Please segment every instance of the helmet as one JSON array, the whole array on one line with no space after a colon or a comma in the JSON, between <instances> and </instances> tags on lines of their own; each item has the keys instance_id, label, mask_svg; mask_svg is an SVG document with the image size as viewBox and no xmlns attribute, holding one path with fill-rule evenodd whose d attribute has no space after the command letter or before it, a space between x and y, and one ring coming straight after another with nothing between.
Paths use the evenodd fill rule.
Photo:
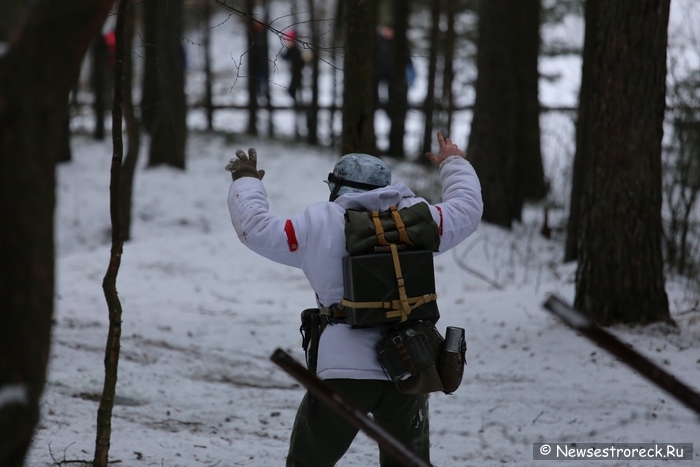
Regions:
<instances>
[{"instance_id":1,"label":"helmet","mask_svg":"<svg viewBox=\"0 0 700 467\"><path fill-rule=\"evenodd\" d=\"M367 154L359 153L351 153L341 157L335 165L332 173L330 173L327 182L331 191L331 202L342 194L351 193L359 193L386 186L391 183L391 171L387 164L378 158Z\"/></svg>"}]
</instances>

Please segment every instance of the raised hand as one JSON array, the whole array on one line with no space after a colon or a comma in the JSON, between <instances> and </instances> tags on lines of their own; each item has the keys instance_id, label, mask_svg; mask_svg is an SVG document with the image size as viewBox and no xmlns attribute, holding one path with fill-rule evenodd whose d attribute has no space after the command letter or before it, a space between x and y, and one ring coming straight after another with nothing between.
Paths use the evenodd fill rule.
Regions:
<instances>
[{"instance_id":1,"label":"raised hand","mask_svg":"<svg viewBox=\"0 0 700 467\"><path fill-rule=\"evenodd\" d=\"M439 130L437 133L437 137L440 150L437 156L431 152L426 153L425 156L438 166L448 157L458 155L456 156L464 157L464 154L462 150L460 150L456 143L455 145L450 138L444 138L441 132Z\"/></svg>"},{"instance_id":2,"label":"raised hand","mask_svg":"<svg viewBox=\"0 0 700 467\"><path fill-rule=\"evenodd\" d=\"M225 167L226 170L231 172L233 181L243 177L254 177L260 179L261 181L265 173L265 170L257 170L257 153L254 148L250 148L247 155L243 150L239 149L236 152L237 158L232 158Z\"/></svg>"}]
</instances>

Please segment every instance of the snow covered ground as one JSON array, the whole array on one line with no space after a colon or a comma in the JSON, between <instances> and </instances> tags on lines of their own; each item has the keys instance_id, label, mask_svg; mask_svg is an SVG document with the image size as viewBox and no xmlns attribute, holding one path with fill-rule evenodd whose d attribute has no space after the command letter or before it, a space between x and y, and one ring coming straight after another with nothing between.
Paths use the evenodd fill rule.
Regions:
<instances>
[{"instance_id":1,"label":"snow covered ground","mask_svg":"<svg viewBox=\"0 0 700 467\"><path fill-rule=\"evenodd\" d=\"M225 205L230 176L222 169L237 148L257 147L273 212L283 217L301 212L307 204L328 198L324 180L338 156L333 150L280 141L194 132L189 137L187 171L144 167L145 148L135 182L133 240L126 244L117 286L123 306L122 350L109 458L126 466L278 466L284 464L293 418L304 389L268 359L277 347L304 361L298 329L300 311L315 304L302 272L257 257L238 242ZM549 292L573 301L575 264L562 265L563 235L558 230L550 241L538 235L542 220L542 208L528 207L523 224L507 231L485 224L457 249L438 258L436 276L442 318L437 327L458 326L467 329L468 364L462 386L454 395L431 395L432 463L437 466L533 465L534 442L695 442L695 461L663 462L664 466L700 465L700 419L693 412L551 316L541 305ZM59 166L56 209L57 277L55 325L48 380L42 404L42 418L26 465L32 467L49 466L61 461L93 459L97 402L103 386L103 360L107 329L107 309L100 285L109 261L109 170L112 144L77 136L73 140L73 161ZM661 325L612 331L696 390L700 390L700 314L697 296L683 283L669 280L667 287L677 328ZM573 146L571 119L545 115L542 122L545 165L557 195L567 195L566 169ZM578 61L542 62L543 71L563 73L558 86L542 83L541 98L548 104L572 105L576 102ZM233 61L241 56L234 28L213 28L220 73L234 73ZM361 433L339 467L377 465L377 451L374 442ZM395 180L415 185L432 177L394 163ZM223 113L216 127L239 131L246 121ZM677 1L674 18L688 21L694 3ZM565 465L639 465L639 461L569 462ZM583 30L574 18L563 33L578 41ZM275 81L286 83L283 62ZM74 126L89 125L89 119L74 118ZM202 128L196 112L189 124ZM281 100L285 89L272 86ZM277 127L290 128L283 117ZM561 213L553 212L555 228ZM652 460L641 465L660 465Z\"/></svg>"},{"instance_id":2,"label":"snow covered ground","mask_svg":"<svg viewBox=\"0 0 700 467\"><path fill-rule=\"evenodd\" d=\"M336 157L328 150L287 143L193 132L189 140L188 171L140 167L136 175L134 239L125 245L117 286L124 309L122 347L110 458L131 466L283 466L294 413L305 390L268 359L278 346L303 362L298 329L300 311L315 304L302 272L261 259L241 246L231 226L225 202L230 177L223 167L236 148L257 147L273 212L282 216L300 212L309 203L328 198L324 180ZM468 366L463 384L454 395L431 395L432 460L435 466L533 465L533 442L695 442L696 459L700 458L700 419L689 410L540 308L548 292L572 301L574 265L561 265L561 236L549 241L538 235L540 211L528 210L528 221L509 232L484 224L454 252L438 256L436 273L443 332L447 325L465 327L468 339ZM50 465L55 461L93 458L97 400L102 388L107 309L100 285L110 259L107 241L110 144L75 137L73 162L59 166L56 222L58 243L56 315L48 381L42 405L42 418L27 464L32 467ZM614 329L619 336L694 388L700 389L700 313L688 293L677 283L667 285L678 329L663 325L634 329ZM375 442L361 434L339 466L377 465ZM488 282L461 268L460 263L490 278ZM608 462L604 465L637 465L633 462ZM406 167L394 167L396 174L408 173Z\"/></svg>"}]
</instances>

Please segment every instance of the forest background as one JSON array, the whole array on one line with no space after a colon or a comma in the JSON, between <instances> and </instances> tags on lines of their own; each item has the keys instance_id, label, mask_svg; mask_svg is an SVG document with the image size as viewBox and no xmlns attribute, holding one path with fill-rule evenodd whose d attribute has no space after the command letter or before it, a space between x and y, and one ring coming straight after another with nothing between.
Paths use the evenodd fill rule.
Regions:
<instances>
[{"instance_id":1,"label":"forest background","mask_svg":"<svg viewBox=\"0 0 700 467\"><path fill-rule=\"evenodd\" d=\"M476 5L463 4L456 8L436 2L425 3L397 2L394 7L411 3L411 14L406 16L406 24L419 26L406 29L406 44L417 71L416 81L409 89L406 83L390 86L387 101L375 100L373 73L359 68L350 68L348 64L367 66L372 60L366 60L366 50L375 50L372 45L354 43L375 37L374 32L381 23L380 18L391 17L396 31L401 29L398 11L385 6L384 17L381 9L374 12L362 11L363 15L328 15L312 2L308 2L306 10L283 2L257 5L253 1L241 6L224 2L197 3L177 8L175 2L167 2L166 17L160 9L166 2L143 2L143 31L135 21L135 52L127 55L133 59L133 76L144 79L142 87L134 86L133 102L141 101L142 107L134 113L138 120L148 131L131 133L128 104L129 97L125 101L125 112L128 140L125 168L129 166L129 151L136 147L136 153L143 152L145 156L134 162L132 174L163 165L175 167L188 173L193 163L192 140L199 142L194 153L206 147L192 130L202 130L213 137L225 133L224 140L229 144L258 141L245 138L264 137L259 141L268 141L277 138L303 140L310 146L298 145L304 153L317 146L336 149L327 156L334 157L349 150L363 150L396 160L397 172L405 175L427 197L435 196L434 178L416 163L402 164L420 159L419 155L430 147L429 137L438 127L462 141L465 147L472 151L471 159L480 170L487 200L502 199L502 203L491 204L485 213L486 227L499 225L516 236L522 235L523 228L542 233L551 241L568 243L568 239L579 237L570 233L572 181L575 173L574 163L582 146L574 133L585 134L581 127L581 111L576 105L579 92L583 92L586 73L585 58L581 82L577 82L581 67L580 51L584 44L585 17L598 2L590 1L584 5L578 2L545 4L535 9L542 15L521 29L512 23L514 18L528 17L524 12L506 9L511 15L507 17L489 16ZM628 293L636 287L644 288L645 294L632 294L632 298L648 302L658 315L646 315L641 308L627 304L621 307L632 311L632 316L619 316L611 321L667 321L671 314L679 311L677 289L682 288L682 315L692 325L696 318L694 291L695 252L694 201L697 192L694 173L697 136L695 120L697 85L697 42L693 36L697 16L692 3L674 2L669 29L669 48L665 47L666 26L649 29L653 51L663 45L663 64L670 64L668 76L664 75L666 110L664 145L658 144L658 154L644 157L658 157L658 169L651 172L659 177L662 159L664 163L664 204L662 209L660 196L653 195L662 188L646 178L638 177L650 186L651 203L643 203L649 209L658 206L659 228L663 214L664 229L647 229L659 237L648 243L652 245L650 257L664 252L665 267L656 262L656 270L641 268L643 281L631 282L624 279L620 270L608 267L612 278L595 276L600 283L622 284ZM108 72L104 74L100 86L99 67L83 66L83 78L90 76L92 92L79 85L74 95L72 118L64 120L71 131L56 132L55 118L45 143L51 146L51 160L77 161L77 151L73 149L82 134L89 133L97 140L104 138L110 122L104 95L109 93ZM479 78L487 74L487 67L479 63L477 51L492 47L489 57L533 56L524 51L510 50L514 32L525 34L534 29L537 33L535 37L535 60L526 64L500 59L492 77L521 76L512 71L526 66L530 71L521 74L531 76L532 63L537 74L534 89L538 104L534 109L536 118L526 118L533 108L526 99L519 105L511 106L514 95L500 92L513 84L491 79L492 86L482 91L481 95L491 95L486 109L478 105ZM3 369L3 382L18 382L16 365L27 367L38 354L40 361L46 361L39 345L26 355L26 360L19 359L12 343L22 339L23 334L13 332L17 321L13 312L17 305L15 289L30 288L34 283L23 272L27 268L17 267L14 260L4 262L4 297L9 299L3 307L4 332L12 338L5 339L9 354L18 360ZM285 48L280 36L292 29L298 34L298 43L311 58L305 70L306 91L303 102L296 101L286 94L287 72L285 64L278 59ZM258 96L256 86L250 70L258 66L251 63L253 41L248 36L257 21L268 26L268 56L265 62L269 65L268 96ZM37 257L46 264L53 255L45 246L43 250L20 248L12 248L24 244L11 235L3 243L4 258L22 257L31 267L36 263L25 259ZM317 38L331 36L337 23L327 18L346 18L345 33L339 33L338 37L346 37L344 53L335 53L333 42L320 46ZM608 244L612 251L631 251L639 254L634 260L647 257L646 253L633 247L628 236L606 231ZM10 82L24 76L17 67L14 74L8 73L8 65L16 55L13 44L3 56L3 92L19 89ZM18 176L2 186L8 193L22 193L43 179ZM158 91L164 93L148 103L147 79L149 65L159 63L150 73L169 85ZM44 323L48 312L53 309L45 300L53 301L53 288L39 282L42 300L29 300L36 304ZM538 162L541 170L526 175L512 157L517 153L526 158L525 151ZM26 92L27 96L35 96L38 103L57 82L67 89L76 89L74 82L85 84L85 80L54 80L36 93ZM608 166L599 164L593 167L598 171L608 169L605 173L619 173L621 166L634 162L625 151L620 151L628 159L614 159ZM477 126L487 136L478 144L474 124L480 107L487 120L499 122L494 126ZM44 237L53 234L53 228L47 229L48 216L44 207L34 212L43 221L24 231L38 229ZM103 38L114 26L114 21L94 20L92 37ZM585 283L585 271L567 276L575 276L577 292L570 291L564 294L571 299L589 294L580 291ZM21 169L16 170L8 155L10 146L6 145L3 151L3 174L23 174ZM84 235L77 233L82 243L91 248L96 244L104 245L105 235ZM147 19L149 13L162 20L154 31L162 37L149 36ZM336 58L345 60L356 51L364 51L365 59L350 61L340 66L332 64ZM95 64L102 59L104 51L96 41L90 52ZM648 288L656 298L668 296L671 302L666 308L653 304L663 302L648 300ZM531 91L518 91L515 96L532 96L532 80L525 79L518 84ZM643 82L646 75L632 73L622 81L634 88L630 83ZM43 385L42 366L31 364L34 379ZM351 89L350 84L344 85L343 75L353 76L352 86L364 85L365 92ZM481 162L487 165L479 167L479 153L500 154ZM405 105L396 96L396 88L404 85ZM525 194L524 187L541 186L539 193ZM630 146L654 148L654 144L646 144L644 138ZM477 36L480 40L509 37L508 41L476 42ZM513 178L513 174L536 183L521 184ZM664 273L667 280L659 295L659 279ZM29 242L41 240L41 236L19 236ZM207 96L210 91L218 98L209 106ZM659 69L657 61L645 63L648 69ZM601 296L630 296L629 293L612 294L608 290ZM623 231L630 225L636 230L637 224L621 221ZM532 134L537 134L537 143L525 145L524 141L532 141ZM397 118L394 112L398 108L404 112L404 118ZM45 328L31 330L36 335L46 334ZM9 213L21 211L24 198L20 197L19 210L10 209ZM534 43L523 39L516 41L519 46ZM630 103L626 113L638 116ZM207 79L221 72L225 79ZM538 122L535 130L523 122ZM593 258L606 257L599 252L588 256ZM143 148L138 143L137 134L143 136ZM311 18L316 12L323 21L315 21ZM58 217L56 235L62 236ZM642 18L643 7L632 19ZM649 277L653 287L642 286ZM674 315L675 324L686 322ZM240 21L241 17L255 18L254 21ZM13 105L6 104L2 111L6 113ZM600 27L610 23L598 18ZM484 281L492 288L500 283ZM478 29L490 24L497 29ZM591 316L595 317L595 310L584 310ZM405 129L397 133L401 120ZM31 89L30 82L24 82L24 88ZM651 88L658 89L658 83L651 82ZM61 243L59 239L57 253L61 255ZM321 52L331 52L325 60ZM325 113L321 109L325 103L329 108ZM516 135L523 140L513 140L510 135ZM611 15L618 12L603 10L599 10ZM345 93L350 91L353 99L349 100ZM350 138L354 134L362 136L357 140ZM636 269L623 266L623 272ZM632 156L644 161L640 153ZM548 260L558 264L562 258ZM5 100L12 104L18 97ZM561 266L571 269L572 262ZM180 20L172 13L180 11ZM155 60L147 59L155 51ZM101 225L83 222L80 231L88 224ZM420 115L427 115L434 117L427 120ZM45 8L46 15L55 10ZM282 170L290 170L288 162ZM126 215L123 220L128 224L130 220ZM33 401L37 392L30 392ZM22 228L25 221L15 224ZM482 6L499 2L484 2ZM366 118L369 108L372 118ZM637 133L643 127L641 119ZM28 198L30 206L36 200ZM508 122L515 122L515 126L509 127ZM36 109L30 105L28 113ZM287 143L283 150L291 150ZM640 218L647 219L647 211ZM48 7L50 1L40 4ZM83 55L77 53L80 63ZM603 224L610 228L614 223ZM492 18L490 23L482 18ZM199 34L202 39L192 39ZM509 195L503 199L504 190ZM83 37L81 44L88 44ZM685 350L685 343L678 348ZM316 25L328 25L317 29ZM27 63L35 63L25 57ZM490 185L494 178L498 183ZM149 110L155 114L148 117ZM587 206L582 201L578 206Z\"/></svg>"}]
</instances>

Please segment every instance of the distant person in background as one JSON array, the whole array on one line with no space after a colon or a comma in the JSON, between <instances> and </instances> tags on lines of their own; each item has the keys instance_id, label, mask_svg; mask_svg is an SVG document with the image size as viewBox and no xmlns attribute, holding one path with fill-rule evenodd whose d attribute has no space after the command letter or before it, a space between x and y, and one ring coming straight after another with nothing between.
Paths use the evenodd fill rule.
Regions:
<instances>
[{"instance_id":1,"label":"distant person in background","mask_svg":"<svg viewBox=\"0 0 700 467\"><path fill-rule=\"evenodd\" d=\"M381 27L378 32L376 50L377 50L376 59L377 86L380 102L388 99L389 93L389 83L393 72L392 68L392 53L394 34L393 26L389 24ZM407 85L410 89L415 80L416 72L412 61L410 55L406 56L404 71Z\"/></svg>"},{"instance_id":2,"label":"distant person in background","mask_svg":"<svg viewBox=\"0 0 700 467\"><path fill-rule=\"evenodd\" d=\"M116 35L114 30L110 30L105 34L103 39L106 46L107 54L107 62L110 69L114 70L115 65L116 47Z\"/></svg>"},{"instance_id":3,"label":"distant person in background","mask_svg":"<svg viewBox=\"0 0 700 467\"><path fill-rule=\"evenodd\" d=\"M285 49L282 53L282 58L290 63L291 69L291 78L287 90L290 96L294 99L295 103L302 100L302 75L305 62L301 51L296 41L297 34L295 30L290 30L282 34L283 44Z\"/></svg>"},{"instance_id":4,"label":"distant person in background","mask_svg":"<svg viewBox=\"0 0 700 467\"><path fill-rule=\"evenodd\" d=\"M103 34L100 34L92 45L90 83L94 96L93 107L96 112L103 112L107 110L107 106L111 106L113 97L115 55L116 43L116 39L113 29Z\"/></svg>"},{"instance_id":5,"label":"distant person in background","mask_svg":"<svg viewBox=\"0 0 700 467\"><path fill-rule=\"evenodd\" d=\"M266 100L268 95L269 72L268 49L267 29L264 24L257 21L253 21L251 29L252 29L250 55L250 79L254 79L254 87L257 98Z\"/></svg>"}]
</instances>

